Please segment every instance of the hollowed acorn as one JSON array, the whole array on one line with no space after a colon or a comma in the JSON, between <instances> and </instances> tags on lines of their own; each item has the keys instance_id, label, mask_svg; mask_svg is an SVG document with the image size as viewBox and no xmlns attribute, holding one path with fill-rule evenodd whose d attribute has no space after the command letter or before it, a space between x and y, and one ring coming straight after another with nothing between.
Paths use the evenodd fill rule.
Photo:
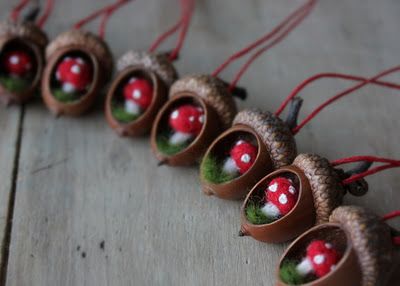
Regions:
<instances>
[{"instance_id":1,"label":"hollowed acorn","mask_svg":"<svg viewBox=\"0 0 400 286\"><path fill-rule=\"evenodd\" d=\"M120 136L133 136L145 134L150 130L158 111L159 111L168 98L168 90L170 86L177 78L177 73L174 67L166 55L162 54L152 54L144 52L138 52L130 51L121 57L118 63L118 74L112 83L107 95L105 110L108 123Z\"/></svg>"},{"instance_id":2,"label":"hollowed acorn","mask_svg":"<svg viewBox=\"0 0 400 286\"><path fill-rule=\"evenodd\" d=\"M92 33L79 30L71 30L60 35L50 43L46 50L47 64L44 70L41 86L42 86L42 95L45 103L49 110L57 116L64 115L76 116L85 113L93 104L96 99L100 96L101 90L110 78L112 70L112 56L106 43L101 39Z\"/></svg>"},{"instance_id":3,"label":"hollowed acorn","mask_svg":"<svg viewBox=\"0 0 400 286\"><path fill-rule=\"evenodd\" d=\"M317 155L305 154L300 154L295 159L292 165L283 167L261 179L248 194L242 206L241 213L242 220L241 235L250 235L257 240L264 242L274 243L287 241L296 237L314 225L327 222L332 211L334 209L342 203L342 199L346 191L342 183L342 173L331 165L328 160ZM297 190L298 194L296 204L286 213L276 216L272 222L255 224L250 221L246 213L248 208L255 198L259 197L261 192L267 192L268 184L274 179L289 176L296 177L299 183ZM264 205L259 205L260 209Z\"/></svg>"},{"instance_id":4,"label":"hollowed acorn","mask_svg":"<svg viewBox=\"0 0 400 286\"><path fill-rule=\"evenodd\" d=\"M38 27L34 24L29 22L19 23L4 22L0 24L0 101L7 105L12 104L21 104L26 102L33 96L39 85L44 65L44 49L48 41L46 34Z\"/></svg>"},{"instance_id":5,"label":"hollowed acorn","mask_svg":"<svg viewBox=\"0 0 400 286\"><path fill-rule=\"evenodd\" d=\"M207 150L200 166L200 174L204 192L209 195L213 195L225 199L242 199L261 178L275 169L290 164L296 155L296 144L286 124L278 118L267 112L262 112L258 110L243 110L236 115L231 128L227 130L214 140ZM224 170L231 157L231 153L234 149L237 142L246 137L251 138L257 148L257 152L256 156L251 156L245 152L244 155L248 155L251 159L245 171L239 170L230 176L230 172Z\"/></svg>"},{"instance_id":6,"label":"hollowed acorn","mask_svg":"<svg viewBox=\"0 0 400 286\"><path fill-rule=\"evenodd\" d=\"M228 90L226 84L219 79L211 76L202 75L200 76L191 76L183 78L177 81L171 86L170 93L170 98L157 115L152 128L151 137L151 144L153 152L161 163L174 166L179 165L190 165L198 162L205 152L207 147L221 132L229 127L237 111L235 102ZM201 128L191 125L198 122L196 120L197 115L194 113L187 118L180 118L180 113L179 109L189 105L193 106L200 111ZM182 139L188 138L183 143L179 140L174 142L173 137L180 137L179 133L182 133ZM176 115L178 120L183 120L176 127L172 122ZM182 114L189 114L186 110Z\"/></svg>"},{"instance_id":7,"label":"hollowed acorn","mask_svg":"<svg viewBox=\"0 0 400 286\"><path fill-rule=\"evenodd\" d=\"M379 218L361 207L351 206L341 206L334 210L326 223L313 227L295 240L282 255L277 270L277 285L281 286L290 285L300 285L331 286L335 285L368 286L385 285L390 274L396 265L394 247L392 241L390 227ZM325 241L325 247L309 250L315 242ZM332 258L332 250L338 252L340 258L337 262L337 257ZM308 258L312 265L307 265Z\"/></svg>"}]
</instances>

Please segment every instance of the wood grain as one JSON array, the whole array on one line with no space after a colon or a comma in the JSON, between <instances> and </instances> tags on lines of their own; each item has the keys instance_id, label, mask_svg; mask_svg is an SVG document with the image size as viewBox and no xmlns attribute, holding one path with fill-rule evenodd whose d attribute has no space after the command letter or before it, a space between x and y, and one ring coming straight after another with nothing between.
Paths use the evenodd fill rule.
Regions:
<instances>
[{"instance_id":1,"label":"wood grain","mask_svg":"<svg viewBox=\"0 0 400 286\"><path fill-rule=\"evenodd\" d=\"M40 103L27 106L24 122L7 277L7 285L97 285L273 285L276 263L285 246L261 244L249 238L238 238L240 202L228 202L204 196L200 191L197 168L158 168L149 148L148 138L134 139L120 139L106 125L101 104L90 115L79 118L53 118ZM253 65L240 83L248 89L249 99L239 107L255 106L273 111L296 84L317 72L344 72L369 76L398 63L400 41L398 37L400 2L393 0L378 1L370 0L336 1L321 1L309 18L278 47L262 57ZM398 117L400 102L397 92L375 87L367 87L326 110L297 136L300 151L318 153L332 159L358 154L375 154L399 158L400 124ZM228 0L214 1L198 0L194 21L177 66L181 74L209 73L230 54L264 33L298 6L302 1ZM146 49L154 38L177 19L179 11L170 1L147 0L129 4L111 19L106 38L117 57L129 49ZM346 202L364 205L381 214L397 208L400 204L398 169L370 177L370 191L363 199L346 197ZM94 7L94 1L56 1L55 12L46 27L52 37L71 26L72 22L89 13ZM14 151L16 112L1 109L0 167L11 165ZM307 89L302 95L305 99L302 117L323 100L349 84L336 81L324 80ZM239 64L234 64L222 75L226 79L231 79ZM11 188L0 186L1 207ZM2 1L0 8L9 9L12 1ZM10 171L0 178L9 181ZM97 7L111 1L96 1ZM170 41L164 47L167 51L174 42Z\"/></svg>"}]
</instances>

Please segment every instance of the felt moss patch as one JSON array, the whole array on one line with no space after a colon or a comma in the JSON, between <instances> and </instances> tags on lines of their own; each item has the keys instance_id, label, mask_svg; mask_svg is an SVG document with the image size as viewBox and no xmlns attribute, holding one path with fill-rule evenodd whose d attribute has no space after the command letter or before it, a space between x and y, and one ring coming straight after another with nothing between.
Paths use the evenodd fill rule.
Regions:
<instances>
[{"instance_id":1,"label":"felt moss patch","mask_svg":"<svg viewBox=\"0 0 400 286\"><path fill-rule=\"evenodd\" d=\"M120 122L124 123L128 123L133 121L137 119L140 115L127 112L124 107L120 106L119 106L115 104L115 105L112 106L112 114L114 118Z\"/></svg>"},{"instance_id":2,"label":"felt moss patch","mask_svg":"<svg viewBox=\"0 0 400 286\"><path fill-rule=\"evenodd\" d=\"M280 276L280 279L284 282L289 285L300 285L305 283L308 282L306 278L298 273L296 268L297 264L295 261L287 260L285 260L282 264L282 265L279 272Z\"/></svg>"},{"instance_id":3,"label":"felt moss patch","mask_svg":"<svg viewBox=\"0 0 400 286\"><path fill-rule=\"evenodd\" d=\"M8 90L8 91L17 93L21 92L25 90L29 87L30 83L30 81L26 79L2 76L0 78L0 82L3 87Z\"/></svg>"},{"instance_id":4,"label":"felt moss patch","mask_svg":"<svg viewBox=\"0 0 400 286\"><path fill-rule=\"evenodd\" d=\"M169 137L167 133L164 133L157 136L157 138L156 143L157 141L157 147L160 152L166 155L173 155L178 153L186 148L190 143L186 142L186 143L176 145L174 144L170 144L169 141Z\"/></svg>"},{"instance_id":5,"label":"felt moss patch","mask_svg":"<svg viewBox=\"0 0 400 286\"><path fill-rule=\"evenodd\" d=\"M247 220L253 224L258 225L271 223L276 220L272 218L265 215L257 204L253 202L249 202L247 206L245 211Z\"/></svg>"},{"instance_id":6,"label":"felt moss patch","mask_svg":"<svg viewBox=\"0 0 400 286\"><path fill-rule=\"evenodd\" d=\"M206 180L212 183L217 184L221 184L232 180L237 176L230 174L229 174L223 171L221 163L219 163L217 159L211 156L208 156L204 158L201 166L203 175Z\"/></svg>"},{"instance_id":7,"label":"felt moss patch","mask_svg":"<svg viewBox=\"0 0 400 286\"><path fill-rule=\"evenodd\" d=\"M80 99L81 95L81 93L77 92L67 93L65 92L61 89L53 89L52 91L52 95L59 101L61 102L68 103L76 101Z\"/></svg>"}]
</instances>

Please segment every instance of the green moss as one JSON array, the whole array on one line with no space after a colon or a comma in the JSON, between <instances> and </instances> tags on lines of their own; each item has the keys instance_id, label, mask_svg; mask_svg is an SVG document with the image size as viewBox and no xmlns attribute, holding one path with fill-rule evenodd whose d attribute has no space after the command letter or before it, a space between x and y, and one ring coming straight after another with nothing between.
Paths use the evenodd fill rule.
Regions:
<instances>
[{"instance_id":1,"label":"green moss","mask_svg":"<svg viewBox=\"0 0 400 286\"><path fill-rule=\"evenodd\" d=\"M246 216L247 220L253 224L258 225L271 223L276 219L267 216L263 213L261 209L256 203L252 202L250 202L246 207Z\"/></svg>"},{"instance_id":2,"label":"green moss","mask_svg":"<svg viewBox=\"0 0 400 286\"><path fill-rule=\"evenodd\" d=\"M296 268L297 264L295 261L287 260L285 260L282 265L279 272L280 272L280 279L284 282L289 285L300 285L305 283L308 282L306 278L298 273Z\"/></svg>"},{"instance_id":3,"label":"green moss","mask_svg":"<svg viewBox=\"0 0 400 286\"><path fill-rule=\"evenodd\" d=\"M177 145L171 144L169 142L169 138L168 134L161 134L157 136L157 147L160 152L166 155L173 155L178 153L186 148L189 144L190 143L185 143Z\"/></svg>"},{"instance_id":4,"label":"green moss","mask_svg":"<svg viewBox=\"0 0 400 286\"><path fill-rule=\"evenodd\" d=\"M11 92L19 93L25 90L29 87L30 83L30 81L29 80L15 77L11 77L1 76L0 79L0 84L6 89Z\"/></svg>"},{"instance_id":5,"label":"green moss","mask_svg":"<svg viewBox=\"0 0 400 286\"><path fill-rule=\"evenodd\" d=\"M52 95L59 101L61 102L68 103L76 101L80 99L81 95L79 92L67 93L65 92L61 89L53 89L52 91Z\"/></svg>"},{"instance_id":6,"label":"green moss","mask_svg":"<svg viewBox=\"0 0 400 286\"><path fill-rule=\"evenodd\" d=\"M114 118L123 123L128 123L133 121L137 119L140 115L136 114L132 114L128 112L126 112L125 108L117 105L113 105L112 108L112 113Z\"/></svg>"},{"instance_id":7,"label":"green moss","mask_svg":"<svg viewBox=\"0 0 400 286\"><path fill-rule=\"evenodd\" d=\"M237 176L230 174L229 174L223 171L221 164L219 163L217 159L211 156L208 156L203 159L202 165L201 163L202 173L203 175L206 180L210 182L215 184L219 184L227 182L232 180Z\"/></svg>"}]
</instances>

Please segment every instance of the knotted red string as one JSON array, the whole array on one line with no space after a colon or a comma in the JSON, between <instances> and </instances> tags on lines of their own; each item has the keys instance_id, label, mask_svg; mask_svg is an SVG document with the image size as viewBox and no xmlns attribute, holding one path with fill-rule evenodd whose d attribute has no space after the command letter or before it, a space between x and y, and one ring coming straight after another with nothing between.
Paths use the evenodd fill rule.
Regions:
<instances>
[{"instance_id":1,"label":"knotted red string","mask_svg":"<svg viewBox=\"0 0 400 286\"><path fill-rule=\"evenodd\" d=\"M10 14L10 17L13 22L17 22L20 14L23 8L28 4L30 0L23 0L15 6L12 10Z\"/></svg>"},{"instance_id":2,"label":"knotted red string","mask_svg":"<svg viewBox=\"0 0 400 286\"><path fill-rule=\"evenodd\" d=\"M396 210L398 211L394 211L385 215L382 219L384 220L382 221L386 221L400 216L400 210ZM393 237L393 243L397 245L400 245L400 236L397 236Z\"/></svg>"},{"instance_id":3,"label":"knotted red string","mask_svg":"<svg viewBox=\"0 0 400 286\"><path fill-rule=\"evenodd\" d=\"M37 26L41 28L45 23L47 20L53 9L54 4L54 0L47 0L45 9L42 16L38 19L37 24Z\"/></svg>"},{"instance_id":4,"label":"knotted red string","mask_svg":"<svg viewBox=\"0 0 400 286\"><path fill-rule=\"evenodd\" d=\"M346 185L361 179L365 177L387 169L393 168L400 167L400 160L397 160L388 158L384 158L372 156L355 156L336 160L331 162L332 166L336 166L344 164L359 162L381 163L385 164L368 170L358 174L355 174L344 180L342 183Z\"/></svg>"},{"instance_id":5,"label":"knotted red string","mask_svg":"<svg viewBox=\"0 0 400 286\"><path fill-rule=\"evenodd\" d=\"M248 68L254 61L260 55L273 47L281 41L296 27L300 24L305 17L309 14L316 3L316 0L308 0L307 3L302 6L292 13L270 32L259 39L250 45L236 53L231 56L216 69L212 74L212 76L218 76L220 72L226 68L230 64L237 59L245 55L266 42L275 36L278 35L276 39L267 45L256 52L254 54L244 65L239 71L232 82L229 87L230 90L233 90L239 80L244 73Z\"/></svg>"},{"instance_id":6,"label":"knotted red string","mask_svg":"<svg viewBox=\"0 0 400 286\"><path fill-rule=\"evenodd\" d=\"M159 36L151 45L148 52L154 52L166 39L172 35L181 28L179 36L177 42L176 46L172 52L170 53L169 58L172 61L176 59L183 45L187 32L193 12L194 8L194 0L180 0L181 4L181 16L179 21L172 27L164 33Z\"/></svg>"},{"instance_id":7,"label":"knotted red string","mask_svg":"<svg viewBox=\"0 0 400 286\"><path fill-rule=\"evenodd\" d=\"M102 21L101 22L99 26L99 37L104 38L106 25L110 17L115 11L116 10L131 0L119 0L115 3L107 6L100 9L99 9L81 20L74 24L74 28L79 30L82 26L95 19L101 15L103 15Z\"/></svg>"},{"instance_id":8,"label":"knotted red string","mask_svg":"<svg viewBox=\"0 0 400 286\"><path fill-rule=\"evenodd\" d=\"M377 84L377 82L380 78L400 70L400 66L396 66L380 73L372 78L363 80L362 82L352 87L345 90L329 99L312 111L302 122L292 129L292 133L295 134L299 132L301 128L302 128L320 112L326 107L334 102L339 99L363 87L368 84L372 83ZM293 98L302 88L303 88L301 84L300 87L295 90L289 97ZM389 85L385 82L385 86L391 87L393 88L397 88L397 86L390 83ZM312 77L311 79L306 81L306 84L315 80ZM278 114L282 111L280 107L277 112ZM383 85L381 81L380 85ZM318 78L318 74L316 77Z\"/></svg>"}]
</instances>

